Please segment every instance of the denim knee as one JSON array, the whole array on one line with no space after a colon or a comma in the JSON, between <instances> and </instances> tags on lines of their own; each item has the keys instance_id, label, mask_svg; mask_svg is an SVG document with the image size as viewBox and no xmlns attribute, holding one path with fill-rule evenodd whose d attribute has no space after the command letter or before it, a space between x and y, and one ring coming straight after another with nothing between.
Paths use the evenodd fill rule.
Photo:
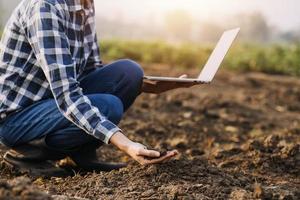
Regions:
<instances>
[{"instance_id":1,"label":"denim knee","mask_svg":"<svg viewBox=\"0 0 300 200\"><path fill-rule=\"evenodd\" d=\"M128 73L129 77L130 77L134 80L141 80L143 78L144 74L144 72L140 65L136 62L130 59L122 59L124 60L120 60L125 63L124 64L123 66L126 68L126 72Z\"/></svg>"},{"instance_id":2,"label":"denim knee","mask_svg":"<svg viewBox=\"0 0 300 200\"><path fill-rule=\"evenodd\" d=\"M114 123L114 124L118 124L121 120L123 115L123 104L121 100L117 97L113 95L108 95L108 102L109 108L108 119Z\"/></svg>"},{"instance_id":3,"label":"denim knee","mask_svg":"<svg viewBox=\"0 0 300 200\"><path fill-rule=\"evenodd\" d=\"M144 72L140 65L134 61L129 59L124 59L119 61L122 66L122 68L126 76L129 81L131 87L134 88L140 88L141 86L144 74Z\"/></svg>"},{"instance_id":4,"label":"denim knee","mask_svg":"<svg viewBox=\"0 0 300 200\"><path fill-rule=\"evenodd\" d=\"M109 94L95 94L91 95L88 95L88 96L92 103L92 105L97 107L102 114L106 116L106 118L115 124L117 124L121 121L123 114L123 104L121 100L117 97L113 95Z\"/></svg>"}]
</instances>

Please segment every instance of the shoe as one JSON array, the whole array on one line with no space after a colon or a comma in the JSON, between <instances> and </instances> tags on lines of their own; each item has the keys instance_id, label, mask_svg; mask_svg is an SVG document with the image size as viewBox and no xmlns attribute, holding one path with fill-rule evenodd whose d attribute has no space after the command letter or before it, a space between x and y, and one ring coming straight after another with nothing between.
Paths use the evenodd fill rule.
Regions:
<instances>
[{"instance_id":1,"label":"shoe","mask_svg":"<svg viewBox=\"0 0 300 200\"><path fill-rule=\"evenodd\" d=\"M5 154L3 158L2 166L8 168L12 173L17 174L23 174L21 175L27 174L33 177L65 177L70 175L68 172L63 169L56 167L54 162L44 160L42 161L35 160L30 158L30 159L25 158L24 155L20 154L14 150L10 150L5 153Z\"/></svg>"},{"instance_id":2,"label":"shoe","mask_svg":"<svg viewBox=\"0 0 300 200\"><path fill-rule=\"evenodd\" d=\"M55 161L60 160L66 157L66 154L62 152L49 148L45 142L45 137L41 139L32 141L32 142L14 147L9 151L11 155L15 156L18 160L33 162L40 162L48 160Z\"/></svg>"},{"instance_id":3,"label":"shoe","mask_svg":"<svg viewBox=\"0 0 300 200\"><path fill-rule=\"evenodd\" d=\"M91 172L95 171L97 172L104 171L109 172L107 171L117 170L121 168L125 167L128 165L125 163L110 163L104 162L99 160L96 153L96 148L89 144L82 147L77 151L71 153L69 156L74 162L78 168L87 171Z\"/></svg>"},{"instance_id":4,"label":"shoe","mask_svg":"<svg viewBox=\"0 0 300 200\"><path fill-rule=\"evenodd\" d=\"M74 162L76 166L64 166L65 169L72 169L67 171L73 172L71 170L84 171L90 171L88 172L97 171L110 171L119 169L128 165L123 163L116 164L99 161L97 157L96 150L100 145L98 141L93 144L84 145L75 149L69 150L57 150L49 146L45 141L45 136L44 138L30 142L30 143L18 146L10 150L5 154L4 159L5 164L10 165L15 168L27 171L33 168L35 172L39 172L44 173L41 171L53 168L53 164L51 165L49 161L57 161L65 158L69 156Z\"/></svg>"},{"instance_id":5,"label":"shoe","mask_svg":"<svg viewBox=\"0 0 300 200\"><path fill-rule=\"evenodd\" d=\"M13 173L28 174L31 176L44 177L54 177L58 176L58 177L70 175L65 171L66 170L56 167L55 163L50 161L55 161L60 160L66 157L64 153L52 150L52 149L46 147L48 146L45 143L45 138L41 138L43 139L36 140L29 143L17 146L6 152L3 158L3 163L2 161L3 166L11 170Z\"/></svg>"}]
</instances>

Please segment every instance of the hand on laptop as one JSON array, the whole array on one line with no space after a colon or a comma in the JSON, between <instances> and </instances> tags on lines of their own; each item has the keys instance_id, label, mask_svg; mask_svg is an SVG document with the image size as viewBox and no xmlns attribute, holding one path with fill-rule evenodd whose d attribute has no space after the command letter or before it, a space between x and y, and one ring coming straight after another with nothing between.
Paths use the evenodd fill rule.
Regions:
<instances>
[{"instance_id":1,"label":"hand on laptop","mask_svg":"<svg viewBox=\"0 0 300 200\"><path fill-rule=\"evenodd\" d=\"M171 82L163 81L156 81L144 79L142 88L142 92L147 93L152 93L157 94L165 92L171 90L181 88L188 88L198 84L200 83L192 82L175 82L169 81ZM179 77L180 78L187 78L187 75L185 74Z\"/></svg>"}]
</instances>

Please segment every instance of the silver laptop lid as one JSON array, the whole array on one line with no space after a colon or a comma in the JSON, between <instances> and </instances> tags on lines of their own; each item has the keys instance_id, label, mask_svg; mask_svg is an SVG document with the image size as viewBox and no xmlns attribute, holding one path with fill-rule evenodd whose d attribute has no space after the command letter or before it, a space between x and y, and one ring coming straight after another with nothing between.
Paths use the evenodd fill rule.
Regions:
<instances>
[{"instance_id":1,"label":"silver laptop lid","mask_svg":"<svg viewBox=\"0 0 300 200\"><path fill-rule=\"evenodd\" d=\"M199 80L206 82L211 82L214 77L216 73L224 58L233 42L240 30L240 28L236 28L236 29L229 30L224 32L218 43L212 53L206 64L198 77Z\"/></svg>"}]
</instances>

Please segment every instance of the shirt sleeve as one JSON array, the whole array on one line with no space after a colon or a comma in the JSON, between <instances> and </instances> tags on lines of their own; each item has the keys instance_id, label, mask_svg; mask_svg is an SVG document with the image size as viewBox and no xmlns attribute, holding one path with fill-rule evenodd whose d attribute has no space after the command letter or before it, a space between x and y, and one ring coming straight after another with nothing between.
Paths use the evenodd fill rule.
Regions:
<instances>
[{"instance_id":1,"label":"shirt sleeve","mask_svg":"<svg viewBox=\"0 0 300 200\"><path fill-rule=\"evenodd\" d=\"M102 61L100 57L100 51L99 44L96 31L95 16L95 10L93 7L93 14L91 14L90 18L92 18L86 26L90 30L91 36L89 37L93 38L92 40L91 51L88 57L86 66L85 70L90 70L88 69L94 68L103 67L103 65ZM86 41L87 39L85 38L85 43L87 43L90 41Z\"/></svg>"},{"instance_id":2,"label":"shirt sleeve","mask_svg":"<svg viewBox=\"0 0 300 200\"><path fill-rule=\"evenodd\" d=\"M92 47L91 52L87 60L87 69L99 67L103 67L103 64L100 57L100 52L97 36L95 32L94 35L94 39Z\"/></svg>"},{"instance_id":3,"label":"shirt sleeve","mask_svg":"<svg viewBox=\"0 0 300 200\"><path fill-rule=\"evenodd\" d=\"M51 90L56 101L58 107L62 114L69 120L87 133L106 143L109 143L110 137L115 133L121 130L100 113L99 109L93 106L90 101L83 93L76 78L76 64L72 57L70 50L70 45L69 40L65 33L65 20L61 10L59 10L53 5L44 1L40 1L33 15L27 25L27 36L39 63L47 79L50 84Z\"/></svg>"}]
</instances>

